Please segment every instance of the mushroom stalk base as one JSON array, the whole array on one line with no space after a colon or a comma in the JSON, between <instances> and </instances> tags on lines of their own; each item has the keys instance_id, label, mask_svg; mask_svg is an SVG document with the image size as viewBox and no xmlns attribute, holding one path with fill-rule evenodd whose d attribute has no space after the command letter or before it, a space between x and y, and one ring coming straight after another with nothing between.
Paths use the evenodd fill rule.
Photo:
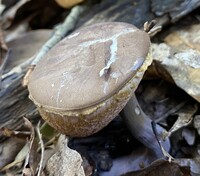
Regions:
<instances>
[{"instance_id":1,"label":"mushroom stalk base","mask_svg":"<svg viewBox=\"0 0 200 176\"><path fill-rule=\"evenodd\" d=\"M123 118L125 121L130 131L134 137L135 137L142 143L147 147L153 151L157 156L158 157L163 157L163 154L158 142L153 131L151 123L152 121L141 109L136 97L133 95L132 97L126 105L122 113ZM167 139L161 143L163 147L166 151L169 151L170 149L170 143L169 139ZM157 124L156 128L158 135L160 137L165 130L165 129L158 125Z\"/></svg>"}]
</instances>

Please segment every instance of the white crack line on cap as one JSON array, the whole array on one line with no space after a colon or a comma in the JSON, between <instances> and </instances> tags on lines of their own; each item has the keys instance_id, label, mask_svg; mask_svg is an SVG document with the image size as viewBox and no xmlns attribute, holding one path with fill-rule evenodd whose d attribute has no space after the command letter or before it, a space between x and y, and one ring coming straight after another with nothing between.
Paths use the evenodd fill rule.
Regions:
<instances>
[{"instance_id":1,"label":"white crack line on cap","mask_svg":"<svg viewBox=\"0 0 200 176\"><path fill-rule=\"evenodd\" d=\"M64 86L65 88L65 83L67 79L68 78L72 79L73 78L69 76L72 76L67 73L69 72L66 72L62 73L62 76L63 78L59 87L56 99L57 108L58 107L60 102L61 104L63 100L61 99L60 98L61 90Z\"/></svg>"},{"instance_id":2,"label":"white crack line on cap","mask_svg":"<svg viewBox=\"0 0 200 176\"><path fill-rule=\"evenodd\" d=\"M110 51L111 55L110 58L106 64L106 66L100 70L99 75L101 78L104 74L105 70L109 69L111 66L111 64L115 62L117 58L116 56L117 48L117 40L119 36L133 32L137 31L136 30L131 28L126 28L128 29L125 29L114 35L113 36L102 39L99 39L91 41L84 42L79 45L80 46L85 47L89 47L87 46L93 45L97 43L101 43L106 42L110 40L112 40L112 44L110 46Z\"/></svg>"},{"instance_id":3,"label":"white crack line on cap","mask_svg":"<svg viewBox=\"0 0 200 176\"><path fill-rule=\"evenodd\" d=\"M104 82L104 86L103 91L105 95L108 89L108 82L106 81Z\"/></svg>"},{"instance_id":4,"label":"white crack line on cap","mask_svg":"<svg viewBox=\"0 0 200 176\"><path fill-rule=\"evenodd\" d=\"M136 30L131 28L126 28L128 29L125 29L114 35L113 36L102 39L92 40L94 41L88 41L80 44L79 46L86 47L93 45L93 44L106 42L111 40L112 42L112 44L110 46L110 55L111 55L106 64L105 67L100 70L99 75L101 78L105 73L105 71L109 69L113 63L117 60L116 53L118 48L117 45L118 45L117 40L119 36L127 34L133 32L137 31ZM106 94L109 88L109 85L107 81L105 83L104 81L103 90L104 94Z\"/></svg>"}]
</instances>

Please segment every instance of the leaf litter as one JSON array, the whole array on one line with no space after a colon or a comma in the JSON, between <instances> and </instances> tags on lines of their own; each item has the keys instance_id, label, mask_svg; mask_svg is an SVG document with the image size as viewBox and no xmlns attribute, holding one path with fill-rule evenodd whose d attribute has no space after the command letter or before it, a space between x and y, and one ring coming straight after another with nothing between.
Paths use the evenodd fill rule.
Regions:
<instances>
[{"instance_id":1,"label":"leaf litter","mask_svg":"<svg viewBox=\"0 0 200 176\"><path fill-rule=\"evenodd\" d=\"M1 135L8 138L1 143L1 152L0 157L8 160L3 163L1 159L1 171L8 175L20 175L22 172L25 175L70 175L90 175L94 174L105 175L184 175L196 175L200 174L199 146L198 145L200 130L199 119L200 85L199 72L200 68L199 63L200 54L199 41L199 24L190 24L186 16L185 24L187 22L189 26L184 26L181 22L173 24L167 29L163 29L153 40L157 41L152 44L154 62L148 71L144 79L138 88L136 93L139 98L140 103L145 112L156 122L166 128L167 132L161 138L170 138L172 145L172 149L169 154L173 156L171 163L165 159L156 158L146 147L141 144L131 135L119 116L104 129L95 135L85 138L70 138L60 135L47 125L38 125L38 119L25 120L26 128L20 128L17 130L2 125ZM5 42L1 42L1 47L5 49L5 45L8 40L12 40L32 27L35 26L51 26L48 20L41 22L35 20L34 15L37 14L44 3L42 0L38 6L36 1L21 1L3 15L5 22L3 27L8 28L3 35ZM15 54L9 64L6 68L7 76L3 73L2 77L7 79L14 65L17 66L33 56L41 46L22 58L20 62L15 61ZM20 13L25 14L25 8L30 6L37 7L35 12L30 13L28 18L18 18ZM55 10L55 14L49 14L49 18L57 14L63 14L64 10L56 5L52 6L48 4L47 6ZM28 34L27 39L31 41L34 49L36 41ZM11 148L14 144L19 145L15 150ZM13 51L18 45L12 44ZM10 19L7 14L12 14ZM38 36L43 36L41 32ZM45 35L49 32L44 31ZM65 13L69 13L67 9ZM27 132L27 125L29 130ZM26 53L26 50L22 52Z\"/></svg>"}]
</instances>

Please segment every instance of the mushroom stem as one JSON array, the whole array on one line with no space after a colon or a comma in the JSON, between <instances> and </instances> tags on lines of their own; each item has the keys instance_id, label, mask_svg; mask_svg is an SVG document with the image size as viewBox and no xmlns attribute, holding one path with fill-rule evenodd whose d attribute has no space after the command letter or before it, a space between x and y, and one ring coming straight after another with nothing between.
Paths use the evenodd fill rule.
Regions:
<instances>
[{"instance_id":1,"label":"mushroom stem","mask_svg":"<svg viewBox=\"0 0 200 176\"><path fill-rule=\"evenodd\" d=\"M137 138L138 140L155 153L157 157L162 157L164 156L160 146L156 138L152 128L152 121L143 111L140 107L140 106L135 95L132 96L132 97L123 109L122 116L126 123L129 129L133 136ZM162 147L167 151L169 151L170 147L170 143L169 139L164 140L166 141L162 141ZM162 133L166 130L157 124L156 129L158 136L162 136Z\"/></svg>"}]
</instances>

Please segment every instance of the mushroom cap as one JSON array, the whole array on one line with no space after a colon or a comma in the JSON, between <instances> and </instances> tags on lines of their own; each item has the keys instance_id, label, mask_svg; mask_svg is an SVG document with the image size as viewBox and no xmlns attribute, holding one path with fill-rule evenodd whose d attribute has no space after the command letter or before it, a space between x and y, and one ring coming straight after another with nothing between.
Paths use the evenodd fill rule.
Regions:
<instances>
[{"instance_id":1,"label":"mushroom cap","mask_svg":"<svg viewBox=\"0 0 200 176\"><path fill-rule=\"evenodd\" d=\"M51 49L35 68L30 78L28 87L30 95L30 97L38 107L42 107L59 110L61 111L78 110L93 106L104 101L115 94L117 92L135 75L142 65L149 51L150 43L149 35L130 24L118 22L105 22L90 26L84 27L74 32L65 38Z\"/></svg>"},{"instance_id":2,"label":"mushroom cap","mask_svg":"<svg viewBox=\"0 0 200 176\"><path fill-rule=\"evenodd\" d=\"M134 26L130 24L117 22L109 22L107 23L101 23L79 29L64 39L49 51L46 55L38 64L31 75L28 86L30 99L36 104L41 115L49 124L60 132L70 136L82 137L90 135L98 131L104 127L121 111L136 89L145 71L150 64L152 60L149 54L150 40L148 34L138 29Z\"/></svg>"}]
</instances>

